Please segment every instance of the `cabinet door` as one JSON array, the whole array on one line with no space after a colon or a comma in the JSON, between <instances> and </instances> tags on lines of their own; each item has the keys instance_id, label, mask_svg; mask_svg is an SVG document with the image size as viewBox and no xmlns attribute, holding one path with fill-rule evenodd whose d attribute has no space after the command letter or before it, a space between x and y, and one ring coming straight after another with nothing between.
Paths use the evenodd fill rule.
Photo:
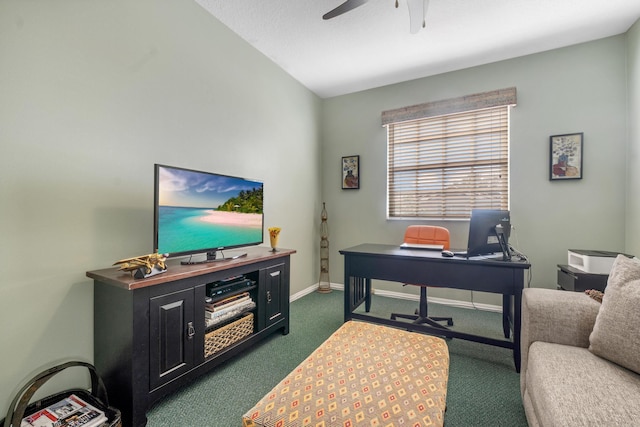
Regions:
<instances>
[{"instance_id":1,"label":"cabinet door","mask_svg":"<svg viewBox=\"0 0 640 427\"><path fill-rule=\"evenodd\" d=\"M265 293L265 305L266 321L265 328L277 322L285 316L285 311L288 301L288 293L285 288L284 264L279 264L274 266L264 269Z\"/></svg>"},{"instance_id":2,"label":"cabinet door","mask_svg":"<svg viewBox=\"0 0 640 427\"><path fill-rule=\"evenodd\" d=\"M194 363L194 338L195 334L194 315L194 288L184 290L156 297L150 299L150 389L152 390L157 387L191 369Z\"/></svg>"}]
</instances>

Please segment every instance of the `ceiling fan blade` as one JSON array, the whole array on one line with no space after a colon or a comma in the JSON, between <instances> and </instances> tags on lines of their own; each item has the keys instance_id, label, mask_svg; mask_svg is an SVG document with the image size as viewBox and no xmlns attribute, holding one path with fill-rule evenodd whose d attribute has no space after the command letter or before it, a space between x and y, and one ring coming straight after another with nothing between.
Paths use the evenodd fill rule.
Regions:
<instances>
[{"instance_id":1,"label":"ceiling fan blade","mask_svg":"<svg viewBox=\"0 0 640 427\"><path fill-rule=\"evenodd\" d=\"M334 9L325 14L322 18L325 20L331 19L358 7L366 3L369 0L346 0L345 2Z\"/></svg>"},{"instance_id":2,"label":"ceiling fan blade","mask_svg":"<svg viewBox=\"0 0 640 427\"><path fill-rule=\"evenodd\" d=\"M410 32L413 34L417 33L420 29L425 27L426 14L429 4L429 0L407 0L409 10L410 22Z\"/></svg>"}]
</instances>

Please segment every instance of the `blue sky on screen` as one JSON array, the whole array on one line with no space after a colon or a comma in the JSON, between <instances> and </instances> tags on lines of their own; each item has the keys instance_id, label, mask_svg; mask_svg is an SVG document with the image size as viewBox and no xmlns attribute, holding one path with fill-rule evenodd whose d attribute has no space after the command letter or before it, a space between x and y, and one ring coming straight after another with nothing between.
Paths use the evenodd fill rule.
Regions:
<instances>
[{"instance_id":1,"label":"blue sky on screen","mask_svg":"<svg viewBox=\"0 0 640 427\"><path fill-rule=\"evenodd\" d=\"M238 178L187 170L166 167L160 166L159 171L159 201L161 206L170 206L212 208L219 206L230 198L236 196L243 190L250 190L260 187L261 183Z\"/></svg>"}]
</instances>

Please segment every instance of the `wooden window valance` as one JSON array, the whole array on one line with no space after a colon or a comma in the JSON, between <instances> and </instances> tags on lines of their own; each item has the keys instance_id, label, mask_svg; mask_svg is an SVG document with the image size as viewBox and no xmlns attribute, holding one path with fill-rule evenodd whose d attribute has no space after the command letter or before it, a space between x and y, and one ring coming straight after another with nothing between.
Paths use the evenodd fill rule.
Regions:
<instances>
[{"instance_id":1,"label":"wooden window valance","mask_svg":"<svg viewBox=\"0 0 640 427\"><path fill-rule=\"evenodd\" d=\"M457 98L430 102L386 111L382 112L382 125L399 122L443 115L481 109L507 105L514 106L517 102L516 87L511 87L492 91L469 95Z\"/></svg>"}]
</instances>

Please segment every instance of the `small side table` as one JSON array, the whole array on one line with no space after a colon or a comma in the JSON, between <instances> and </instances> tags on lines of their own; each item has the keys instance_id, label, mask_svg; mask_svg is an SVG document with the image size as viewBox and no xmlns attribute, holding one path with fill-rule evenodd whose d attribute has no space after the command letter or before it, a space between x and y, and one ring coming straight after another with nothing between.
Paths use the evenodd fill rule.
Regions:
<instances>
[{"instance_id":1,"label":"small side table","mask_svg":"<svg viewBox=\"0 0 640 427\"><path fill-rule=\"evenodd\" d=\"M604 292L607 284L608 274L598 274L588 273L567 265L562 265L558 264L557 279L557 284L559 289L570 291L583 292L590 289L594 289Z\"/></svg>"}]
</instances>

